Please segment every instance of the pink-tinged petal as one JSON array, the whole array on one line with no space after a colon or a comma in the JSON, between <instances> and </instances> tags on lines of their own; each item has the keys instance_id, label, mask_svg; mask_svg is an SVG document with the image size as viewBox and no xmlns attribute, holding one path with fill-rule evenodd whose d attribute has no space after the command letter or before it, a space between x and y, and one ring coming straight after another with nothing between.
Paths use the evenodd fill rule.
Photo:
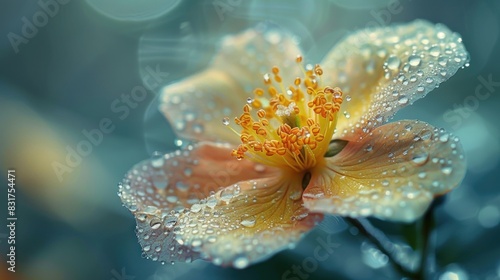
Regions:
<instances>
[{"instance_id":1,"label":"pink-tinged petal","mask_svg":"<svg viewBox=\"0 0 500 280\"><path fill-rule=\"evenodd\" d=\"M355 129L370 129L384 123L400 109L423 97L430 91L455 74L458 69L466 64L468 60L468 54L458 34L451 31L445 26L441 24L432 24L426 21L418 20L407 24L365 29L354 33L343 40L325 57L322 63L325 83L338 86L344 91L345 96L349 95L352 99L343 103L340 111L345 113L340 115L335 138L345 139L354 137Z\"/></svg>"},{"instance_id":2,"label":"pink-tinged petal","mask_svg":"<svg viewBox=\"0 0 500 280\"><path fill-rule=\"evenodd\" d=\"M146 256L155 260L168 262L173 261L188 261L198 257L198 253L191 250L189 246L184 246L175 241L173 231L178 221L179 212L214 194L223 187L231 185L241 181L262 177L272 177L278 174L277 170L261 166L249 161L243 160L239 161L230 155L232 150L226 146L204 143L193 146L189 146L184 150L143 161L132 168L125 177L121 186L119 194L123 203L135 216L137 223L137 236Z\"/></svg>"},{"instance_id":3,"label":"pink-tinged petal","mask_svg":"<svg viewBox=\"0 0 500 280\"><path fill-rule=\"evenodd\" d=\"M457 138L449 133L423 122L406 120L381 126L362 136L358 142L350 142L339 154L327 159L325 165L316 169L310 183L304 192L305 206L313 212L328 213L354 217L361 216L373 216L387 220L410 222L420 217L430 204L434 196L444 194L458 185L465 175L466 167L462 148Z\"/></svg>"},{"instance_id":4,"label":"pink-tinged petal","mask_svg":"<svg viewBox=\"0 0 500 280\"><path fill-rule=\"evenodd\" d=\"M244 268L250 264L264 260L281 250L291 248L299 241L303 234L316 225L322 218L322 214L311 214L303 207L301 197L302 192L301 179L298 175L272 177L242 182L229 186L195 205L180 215L178 226L175 230L179 244L190 246L191 250L198 252L203 259L211 260L214 264L239 268Z\"/></svg>"},{"instance_id":5,"label":"pink-tinged petal","mask_svg":"<svg viewBox=\"0 0 500 280\"><path fill-rule=\"evenodd\" d=\"M235 144L239 142L239 137L222 124L222 119L227 116L234 116L239 115L242 108L246 103L246 98L254 96L253 89L264 86L263 75L271 70L274 65L282 66L280 73L290 84L295 77L301 74L300 68L295 65L295 57L301 53L291 36L277 29L267 29L263 27L245 31L236 35L228 36L223 40L218 53L208 69L174 84L165 87L162 92L160 110L169 120L179 136L190 139L210 141L219 141Z\"/></svg>"}]
</instances>

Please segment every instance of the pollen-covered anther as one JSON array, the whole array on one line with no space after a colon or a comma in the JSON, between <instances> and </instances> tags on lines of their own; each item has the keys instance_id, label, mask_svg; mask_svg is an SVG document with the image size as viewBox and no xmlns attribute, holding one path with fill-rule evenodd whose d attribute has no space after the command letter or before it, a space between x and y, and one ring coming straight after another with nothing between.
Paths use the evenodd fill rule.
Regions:
<instances>
[{"instance_id":1,"label":"pollen-covered anther","mask_svg":"<svg viewBox=\"0 0 500 280\"><path fill-rule=\"evenodd\" d=\"M248 150L248 148L246 144L241 144L236 148L238 149L233 150L231 154L233 156L240 160L243 159L245 154Z\"/></svg>"},{"instance_id":2,"label":"pollen-covered anther","mask_svg":"<svg viewBox=\"0 0 500 280\"><path fill-rule=\"evenodd\" d=\"M265 128L264 129L264 124L260 121L258 122L254 122L252 126L252 128L258 135L262 136L266 136L267 134L267 132Z\"/></svg>"},{"instance_id":3,"label":"pollen-covered anther","mask_svg":"<svg viewBox=\"0 0 500 280\"><path fill-rule=\"evenodd\" d=\"M335 121L342 102L342 91L338 88L321 85L321 77L324 71L319 65L302 67L302 57L298 56L296 60L305 76L292 78L292 84L286 85L282 83L281 71L277 66L273 67L270 72L263 76L265 88L258 88L254 90L254 98L248 98L241 116L235 119L235 123L242 128L240 133L236 132L240 137L241 145L231 153L238 159L248 158L253 161L276 166L287 166L295 170L301 170L310 168L316 164L318 157L323 157L325 148L335 129ZM257 109L253 113L252 109Z\"/></svg>"},{"instance_id":4,"label":"pollen-covered anther","mask_svg":"<svg viewBox=\"0 0 500 280\"><path fill-rule=\"evenodd\" d=\"M321 76L323 73L323 71L320 65L318 64L316 64L314 69L314 73L319 76Z\"/></svg>"},{"instance_id":5,"label":"pollen-covered anther","mask_svg":"<svg viewBox=\"0 0 500 280\"><path fill-rule=\"evenodd\" d=\"M266 115L266 111L262 109L261 109L257 112L257 116L262 119L264 119ZM266 120L268 123L267 119Z\"/></svg>"}]
</instances>

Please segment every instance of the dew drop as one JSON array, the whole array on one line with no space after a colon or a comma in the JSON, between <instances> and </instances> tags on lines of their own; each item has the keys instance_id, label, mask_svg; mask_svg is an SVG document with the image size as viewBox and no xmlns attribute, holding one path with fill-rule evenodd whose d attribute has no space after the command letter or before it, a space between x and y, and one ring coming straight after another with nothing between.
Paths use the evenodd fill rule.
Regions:
<instances>
[{"instance_id":1,"label":"dew drop","mask_svg":"<svg viewBox=\"0 0 500 280\"><path fill-rule=\"evenodd\" d=\"M421 153L413 155L412 160L412 162L419 166L425 164L427 161L429 157L429 155L428 154L424 152L425 153Z\"/></svg>"},{"instance_id":2,"label":"dew drop","mask_svg":"<svg viewBox=\"0 0 500 280\"><path fill-rule=\"evenodd\" d=\"M166 198L167 202L172 203L176 203L178 200L177 196L173 195L170 195L166 196Z\"/></svg>"},{"instance_id":3,"label":"dew drop","mask_svg":"<svg viewBox=\"0 0 500 280\"><path fill-rule=\"evenodd\" d=\"M227 126L227 124L228 126L230 122L229 117L224 117L222 120L223 125Z\"/></svg>"},{"instance_id":4,"label":"dew drop","mask_svg":"<svg viewBox=\"0 0 500 280\"><path fill-rule=\"evenodd\" d=\"M445 165L443 166L442 166L441 170L443 174L448 175L450 175L452 173L453 169L451 165Z\"/></svg>"},{"instance_id":5,"label":"dew drop","mask_svg":"<svg viewBox=\"0 0 500 280\"><path fill-rule=\"evenodd\" d=\"M401 104L407 104L409 100L408 97L404 96L406 95L401 95L398 99L398 103Z\"/></svg>"},{"instance_id":6,"label":"dew drop","mask_svg":"<svg viewBox=\"0 0 500 280\"><path fill-rule=\"evenodd\" d=\"M241 221L240 224L246 227L251 227L255 226L256 222L256 220L255 216L252 216L247 214L247 215L243 216Z\"/></svg>"},{"instance_id":7,"label":"dew drop","mask_svg":"<svg viewBox=\"0 0 500 280\"><path fill-rule=\"evenodd\" d=\"M197 133L195 134L199 134L203 133L204 129L204 126L200 124L193 124L192 127L193 132Z\"/></svg>"},{"instance_id":8,"label":"dew drop","mask_svg":"<svg viewBox=\"0 0 500 280\"><path fill-rule=\"evenodd\" d=\"M164 162L163 155L159 152L157 151L153 153L151 160L151 166L154 168L161 168L163 166Z\"/></svg>"},{"instance_id":9,"label":"dew drop","mask_svg":"<svg viewBox=\"0 0 500 280\"><path fill-rule=\"evenodd\" d=\"M254 100L250 97L249 96L246 100L247 104L251 104L253 101Z\"/></svg>"},{"instance_id":10,"label":"dew drop","mask_svg":"<svg viewBox=\"0 0 500 280\"><path fill-rule=\"evenodd\" d=\"M161 221L158 219L152 219L150 222L150 224L151 228L156 230L156 229L160 228L161 224Z\"/></svg>"},{"instance_id":11,"label":"dew drop","mask_svg":"<svg viewBox=\"0 0 500 280\"><path fill-rule=\"evenodd\" d=\"M238 256L240 257L235 258L233 262L233 265L235 268L242 269L248 266L249 265L249 261L247 257L243 256Z\"/></svg>"},{"instance_id":12,"label":"dew drop","mask_svg":"<svg viewBox=\"0 0 500 280\"><path fill-rule=\"evenodd\" d=\"M263 79L264 77L264 80L266 83L270 81L270 77L269 73L265 73L267 74L264 74Z\"/></svg>"},{"instance_id":13,"label":"dew drop","mask_svg":"<svg viewBox=\"0 0 500 280\"><path fill-rule=\"evenodd\" d=\"M260 164L255 164L254 169L256 172L261 173L265 171L266 169L266 167L264 165Z\"/></svg>"},{"instance_id":14,"label":"dew drop","mask_svg":"<svg viewBox=\"0 0 500 280\"><path fill-rule=\"evenodd\" d=\"M350 116L349 112L345 111L343 113L346 118L349 119L350 117Z\"/></svg>"},{"instance_id":15,"label":"dew drop","mask_svg":"<svg viewBox=\"0 0 500 280\"><path fill-rule=\"evenodd\" d=\"M408 60L410 65L415 67L420 65L421 61L420 57L417 55L411 55Z\"/></svg>"},{"instance_id":16,"label":"dew drop","mask_svg":"<svg viewBox=\"0 0 500 280\"><path fill-rule=\"evenodd\" d=\"M444 67L447 65L448 59L446 56L440 56L438 60L438 64Z\"/></svg>"},{"instance_id":17,"label":"dew drop","mask_svg":"<svg viewBox=\"0 0 500 280\"><path fill-rule=\"evenodd\" d=\"M181 181L177 181L175 185L178 190L183 191L187 191L188 189L188 185Z\"/></svg>"},{"instance_id":18,"label":"dew drop","mask_svg":"<svg viewBox=\"0 0 500 280\"><path fill-rule=\"evenodd\" d=\"M439 56L440 52L440 47L436 45L434 46L432 46L429 50L430 55L434 56L435 57Z\"/></svg>"},{"instance_id":19,"label":"dew drop","mask_svg":"<svg viewBox=\"0 0 500 280\"><path fill-rule=\"evenodd\" d=\"M428 130L424 130L420 135L420 138L425 141L430 140L432 136L432 132Z\"/></svg>"},{"instance_id":20,"label":"dew drop","mask_svg":"<svg viewBox=\"0 0 500 280\"><path fill-rule=\"evenodd\" d=\"M289 198L295 201L301 198L302 192L303 191L297 190L293 191L290 195Z\"/></svg>"},{"instance_id":21,"label":"dew drop","mask_svg":"<svg viewBox=\"0 0 500 280\"><path fill-rule=\"evenodd\" d=\"M445 133L443 134L439 137L439 140L444 143L446 143L449 139L449 134Z\"/></svg>"},{"instance_id":22,"label":"dew drop","mask_svg":"<svg viewBox=\"0 0 500 280\"><path fill-rule=\"evenodd\" d=\"M163 220L164 225L167 230L172 230L177 223L177 218L174 216L166 216Z\"/></svg>"},{"instance_id":23,"label":"dew drop","mask_svg":"<svg viewBox=\"0 0 500 280\"><path fill-rule=\"evenodd\" d=\"M183 141L180 139L176 139L175 138L174 143L177 147L181 147L183 145Z\"/></svg>"},{"instance_id":24,"label":"dew drop","mask_svg":"<svg viewBox=\"0 0 500 280\"><path fill-rule=\"evenodd\" d=\"M367 145L364 149L364 151L369 152L373 150L373 146L369 144L370 145Z\"/></svg>"},{"instance_id":25,"label":"dew drop","mask_svg":"<svg viewBox=\"0 0 500 280\"><path fill-rule=\"evenodd\" d=\"M198 239L194 239L191 243L192 246L195 247L200 247L202 244L202 240L197 238Z\"/></svg>"},{"instance_id":26,"label":"dew drop","mask_svg":"<svg viewBox=\"0 0 500 280\"><path fill-rule=\"evenodd\" d=\"M203 207L199 204L193 204L190 209L191 212L195 213L199 212L202 208Z\"/></svg>"},{"instance_id":27,"label":"dew drop","mask_svg":"<svg viewBox=\"0 0 500 280\"><path fill-rule=\"evenodd\" d=\"M393 70L397 70L399 67L401 62L399 58L396 56L390 56L387 61L387 65L388 69Z\"/></svg>"},{"instance_id":28,"label":"dew drop","mask_svg":"<svg viewBox=\"0 0 500 280\"><path fill-rule=\"evenodd\" d=\"M220 199L226 202L227 203L233 198L234 194L232 189L231 188L227 188L223 190L222 190L220 194Z\"/></svg>"},{"instance_id":29,"label":"dew drop","mask_svg":"<svg viewBox=\"0 0 500 280\"><path fill-rule=\"evenodd\" d=\"M183 173L185 173L183 174L187 177L190 177L191 176L193 172L191 168L185 168Z\"/></svg>"}]
</instances>

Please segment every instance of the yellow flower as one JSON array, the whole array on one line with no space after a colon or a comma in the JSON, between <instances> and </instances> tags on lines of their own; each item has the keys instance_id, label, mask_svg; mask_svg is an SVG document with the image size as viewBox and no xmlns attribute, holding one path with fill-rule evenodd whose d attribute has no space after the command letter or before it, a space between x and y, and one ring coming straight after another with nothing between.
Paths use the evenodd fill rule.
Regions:
<instances>
[{"instance_id":1,"label":"yellow flower","mask_svg":"<svg viewBox=\"0 0 500 280\"><path fill-rule=\"evenodd\" d=\"M120 189L121 200L136 217L138 237L146 256L159 261L189 261L199 258L209 260L218 265L230 265L241 268L262 260L283 249L290 248L326 214L354 217L373 216L384 220L412 222L423 214L435 196L444 194L459 184L465 175L465 163L461 146L456 137L421 121L405 120L386 124L396 111L412 103L450 77L467 62L468 56L459 36L442 25L434 25L424 21L416 21L408 24L363 30L347 37L328 53L320 65L303 64L300 51L291 35L275 29L257 28L224 39L219 51L209 69L163 89L160 109L171 122L179 135L199 142L182 150L141 162L127 174Z\"/></svg>"}]
</instances>

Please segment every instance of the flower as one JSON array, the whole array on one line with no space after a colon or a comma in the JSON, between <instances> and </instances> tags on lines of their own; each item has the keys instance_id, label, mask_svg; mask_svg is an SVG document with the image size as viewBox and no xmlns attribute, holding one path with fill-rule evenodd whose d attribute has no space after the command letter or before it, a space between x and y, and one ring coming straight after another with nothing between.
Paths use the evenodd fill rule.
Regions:
<instances>
[{"instance_id":1,"label":"flower","mask_svg":"<svg viewBox=\"0 0 500 280\"><path fill-rule=\"evenodd\" d=\"M347 37L327 54L320 66L303 65L299 49L292 36L276 29L260 27L226 38L210 67L202 72L163 89L160 109L180 136L198 141L182 150L143 161L130 170L121 184L119 194L124 204L135 216L139 241L146 256L159 261L189 261L199 258L209 260L218 265L231 265L240 269L262 260L283 249L292 247L326 214L354 217L373 216L384 220L410 222L420 217L435 197L451 190L461 182L465 173L465 163L461 146L457 138L449 133L420 121L408 120L386 123L397 110L411 104L450 77L468 61L468 55L459 36L442 25L419 20L408 24L362 30ZM233 123L227 116L236 116Z\"/></svg>"}]
</instances>

